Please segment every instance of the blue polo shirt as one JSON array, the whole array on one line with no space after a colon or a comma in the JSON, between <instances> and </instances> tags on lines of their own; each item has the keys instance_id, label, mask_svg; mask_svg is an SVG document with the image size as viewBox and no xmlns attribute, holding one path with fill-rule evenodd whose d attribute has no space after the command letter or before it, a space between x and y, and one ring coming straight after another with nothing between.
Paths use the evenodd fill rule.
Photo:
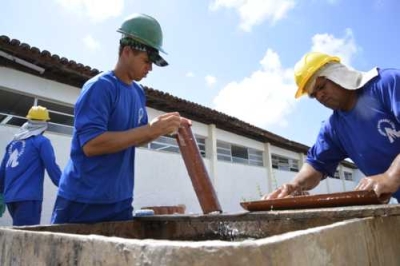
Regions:
<instances>
[{"instance_id":1,"label":"blue polo shirt","mask_svg":"<svg viewBox=\"0 0 400 266\"><path fill-rule=\"evenodd\" d=\"M128 85L119 80L111 70L100 74L86 82L76 103L74 129L71 147L70 159L62 174L59 187L58 195L69 200L85 203L97 203L101 204L112 203L133 198L135 147L131 147L116 153L87 157L83 151L83 146L92 139L108 131L124 131L148 124L148 119L145 104L145 95L143 89L134 82Z\"/></svg>"}]
</instances>

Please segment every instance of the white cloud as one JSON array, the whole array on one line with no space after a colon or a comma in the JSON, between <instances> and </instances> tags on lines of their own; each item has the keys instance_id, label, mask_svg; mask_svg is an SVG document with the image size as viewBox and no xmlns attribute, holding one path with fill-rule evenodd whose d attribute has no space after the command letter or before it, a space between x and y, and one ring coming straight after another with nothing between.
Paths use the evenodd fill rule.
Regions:
<instances>
[{"instance_id":1,"label":"white cloud","mask_svg":"<svg viewBox=\"0 0 400 266\"><path fill-rule=\"evenodd\" d=\"M282 126L286 126L287 122L285 118L293 109L295 88L293 78L293 70L289 68L288 69L282 68L278 54L272 50L268 49L264 57L260 62L261 68L248 77L239 82L232 82L226 85L219 93L214 100L215 109L257 126L264 128L272 124L277 124Z\"/></svg>"},{"instance_id":2,"label":"white cloud","mask_svg":"<svg viewBox=\"0 0 400 266\"><path fill-rule=\"evenodd\" d=\"M269 48L260 62L260 69L254 72L249 76L238 82L231 82L224 87L214 99L214 108L222 112L259 127L266 128L275 125L282 127L286 127L288 123L287 117L295 110L295 107L298 102L294 97L296 86L294 82L292 66L288 68L283 67L278 54ZM312 39L312 46L310 50L324 52L339 56L345 64L350 64L355 54L361 49L357 46L351 30L347 29L344 34L343 38L338 38L331 34L316 34Z\"/></svg>"},{"instance_id":3,"label":"white cloud","mask_svg":"<svg viewBox=\"0 0 400 266\"><path fill-rule=\"evenodd\" d=\"M191 78L195 76L193 72L190 71L186 73L186 77L187 77Z\"/></svg>"},{"instance_id":4,"label":"white cloud","mask_svg":"<svg viewBox=\"0 0 400 266\"><path fill-rule=\"evenodd\" d=\"M346 29L343 38L337 38L331 34L326 33L322 34L317 34L312 37L312 44L311 51L317 51L327 53L333 55L340 56L342 63L350 66L353 58L356 53L362 49L357 46L354 37L353 33L351 29Z\"/></svg>"},{"instance_id":5,"label":"white cloud","mask_svg":"<svg viewBox=\"0 0 400 266\"><path fill-rule=\"evenodd\" d=\"M217 81L216 77L209 75L208 74L205 78L206 82L208 86L213 86L216 82Z\"/></svg>"},{"instance_id":6,"label":"white cloud","mask_svg":"<svg viewBox=\"0 0 400 266\"><path fill-rule=\"evenodd\" d=\"M56 0L62 7L78 15L88 16L92 21L97 22L104 20L110 17L117 17L122 13L124 5L124 0L115 0L111 1L107 0Z\"/></svg>"},{"instance_id":7,"label":"white cloud","mask_svg":"<svg viewBox=\"0 0 400 266\"><path fill-rule=\"evenodd\" d=\"M216 11L222 8L235 9L239 13L240 19L240 28L245 31L251 31L253 26L258 25L262 23L266 20L268 20L272 23L274 23L285 17L289 10L293 9L295 5L295 0L214 0L209 7L211 11Z\"/></svg>"},{"instance_id":8,"label":"white cloud","mask_svg":"<svg viewBox=\"0 0 400 266\"><path fill-rule=\"evenodd\" d=\"M93 51L98 51L100 49L100 45L99 42L94 39L91 35L88 35L83 38L83 42L86 47Z\"/></svg>"}]
</instances>

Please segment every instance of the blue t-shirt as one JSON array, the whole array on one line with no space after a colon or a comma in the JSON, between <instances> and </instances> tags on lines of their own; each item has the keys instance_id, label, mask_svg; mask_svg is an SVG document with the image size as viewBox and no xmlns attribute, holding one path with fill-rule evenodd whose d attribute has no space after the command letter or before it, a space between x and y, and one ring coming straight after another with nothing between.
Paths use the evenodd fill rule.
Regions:
<instances>
[{"instance_id":1,"label":"blue t-shirt","mask_svg":"<svg viewBox=\"0 0 400 266\"><path fill-rule=\"evenodd\" d=\"M306 161L323 174L333 176L339 162L346 158L350 158L366 176L376 175L385 172L389 167L395 158L400 152L400 71L395 69L379 70L379 75L366 84L365 86L357 91L358 95L358 99L356 104L352 110L347 112L339 111L334 111L328 120L323 123L316 142L308 152Z\"/></svg>"},{"instance_id":2,"label":"blue t-shirt","mask_svg":"<svg viewBox=\"0 0 400 266\"><path fill-rule=\"evenodd\" d=\"M108 131L124 131L148 124L148 119L145 104L145 95L143 89L134 82L129 85L124 83L117 78L112 71L99 74L86 82L75 105L75 120L71 148L70 159L62 174L59 187L58 195L69 200L86 203L112 203L133 198L135 147L131 147L116 153L87 157L83 151L83 146L92 139Z\"/></svg>"},{"instance_id":3,"label":"blue t-shirt","mask_svg":"<svg viewBox=\"0 0 400 266\"><path fill-rule=\"evenodd\" d=\"M60 169L56 162L54 151L49 139L42 135L38 135L21 140L16 140L12 141L7 145L0 169L0 193L4 193L4 199L6 203L21 201L36 200L43 201L43 195L44 171L46 170L53 183L58 186L61 173Z\"/></svg>"}]
</instances>

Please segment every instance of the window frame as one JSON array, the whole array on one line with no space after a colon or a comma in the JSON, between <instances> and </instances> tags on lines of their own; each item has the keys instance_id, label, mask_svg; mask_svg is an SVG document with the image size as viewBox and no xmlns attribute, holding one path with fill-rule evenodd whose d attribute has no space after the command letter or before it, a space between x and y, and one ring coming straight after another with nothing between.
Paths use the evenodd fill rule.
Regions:
<instances>
[{"instance_id":1,"label":"window frame","mask_svg":"<svg viewBox=\"0 0 400 266\"><path fill-rule=\"evenodd\" d=\"M32 106L41 104L47 108L51 119L48 123L48 132L53 132L72 136L74 116L73 111L73 107L65 104L62 104L46 99L12 91L0 89L0 94L6 95L10 98L13 98L19 105L18 109L12 110L6 107L4 109L0 107L0 124L3 125L15 126L19 127L23 125L28 119L25 117L28 112ZM53 107L61 107L61 109L67 110L69 109L70 113L66 113L57 111L47 107L46 105L49 105ZM57 121L57 118L54 117L65 117L61 121ZM68 121L68 123L62 122L64 121Z\"/></svg>"},{"instance_id":2,"label":"window frame","mask_svg":"<svg viewBox=\"0 0 400 266\"><path fill-rule=\"evenodd\" d=\"M176 136L164 135L140 147L147 149L155 151L168 152L179 154L180 153L180 149L175 137ZM196 135L195 134L195 138L196 144L199 150L201 157L205 158L206 156L206 138L202 136ZM158 146L158 149L153 147Z\"/></svg>"},{"instance_id":3,"label":"window frame","mask_svg":"<svg viewBox=\"0 0 400 266\"><path fill-rule=\"evenodd\" d=\"M299 163L299 159L297 159L280 155L278 154L271 154L271 160L272 168L275 169L284 171L295 172L299 172L300 170Z\"/></svg>"},{"instance_id":4,"label":"window frame","mask_svg":"<svg viewBox=\"0 0 400 266\"><path fill-rule=\"evenodd\" d=\"M217 140L217 160L221 161L235 163L239 163L254 166L259 166L264 167L264 152L260 150L255 149L244 146L231 143L219 140Z\"/></svg>"}]
</instances>

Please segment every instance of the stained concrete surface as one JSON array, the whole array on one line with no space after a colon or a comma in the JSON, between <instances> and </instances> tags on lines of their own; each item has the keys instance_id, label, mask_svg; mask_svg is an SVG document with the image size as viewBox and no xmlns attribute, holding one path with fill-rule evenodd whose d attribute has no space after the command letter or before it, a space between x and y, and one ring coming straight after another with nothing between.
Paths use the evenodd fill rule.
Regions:
<instances>
[{"instance_id":1,"label":"stained concrete surface","mask_svg":"<svg viewBox=\"0 0 400 266\"><path fill-rule=\"evenodd\" d=\"M396 205L369 206L290 211L249 213L227 215L167 216L142 217L134 221L114 223L102 223L91 225L70 225L40 226L13 228L0 228L0 265L177 265L337 265L400 265L400 216L400 207ZM223 240L203 240L207 237Z\"/></svg>"}]
</instances>

